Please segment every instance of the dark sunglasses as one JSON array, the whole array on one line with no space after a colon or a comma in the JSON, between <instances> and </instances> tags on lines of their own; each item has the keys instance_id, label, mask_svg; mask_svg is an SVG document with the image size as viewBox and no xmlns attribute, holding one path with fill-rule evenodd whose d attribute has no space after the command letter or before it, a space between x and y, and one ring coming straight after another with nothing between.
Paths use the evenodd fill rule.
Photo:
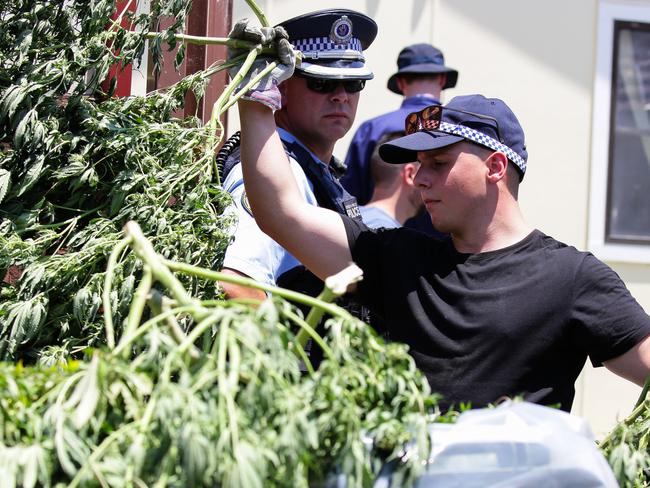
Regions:
<instances>
[{"instance_id":1,"label":"dark sunglasses","mask_svg":"<svg viewBox=\"0 0 650 488\"><path fill-rule=\"evenodd\" d=\"M438 105L434 105L426 107L422 111L410 113L405 120L405 131L407 136L421 130L437 130L440 126L442 115L444 111L451 111L465 114L484 119L494 122L498 137L500 142L504 142L500 132L498 121L493 117L481 114L446 107Z\"/></svg>"},{"instance_id":2,"label":"dark sunglasses","mask_svg":"<svg viewBox=\"0 0 650 488\"><path fill-rule=\"evenodd\" d=\"M318 93L330 93L334 92L339 84L342 85L346 93L356 93L361 91L365 86L365 80L339 80L316 78L308 77L304 77L308 88L312 91Z\"/></svg>"}]
</instances>

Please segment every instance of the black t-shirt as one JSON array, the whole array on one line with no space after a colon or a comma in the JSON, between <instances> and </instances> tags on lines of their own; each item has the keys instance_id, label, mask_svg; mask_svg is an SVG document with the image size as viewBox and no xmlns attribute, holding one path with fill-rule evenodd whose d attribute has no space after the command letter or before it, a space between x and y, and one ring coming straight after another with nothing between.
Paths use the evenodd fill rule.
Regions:
<instances>
[{"instance_id":1,"label":"black t-shirt","mask_svg":"<svg viewBox=\"0 0 650 488\"><path fill-rule=\"evenodd\" d=\"M444 405L470 401L475 408L496 401L503 396L523 395L526 400L546 405L560 404L563 410L570 410L575 393L574 384L587 358L596 366L627 351L650 333L650 318L632 296L616 273L589 253L581 252L535 230L521 242L500 250L475 254L464 254L456 251L450 239L440 241L409 229L372 230L343 216L353 260L363 269L364 277L358 288L358 298L383 320L391 339L408 344L418 367L426 375L433 390L444 395Z\"/></svg>"}]
</instances>

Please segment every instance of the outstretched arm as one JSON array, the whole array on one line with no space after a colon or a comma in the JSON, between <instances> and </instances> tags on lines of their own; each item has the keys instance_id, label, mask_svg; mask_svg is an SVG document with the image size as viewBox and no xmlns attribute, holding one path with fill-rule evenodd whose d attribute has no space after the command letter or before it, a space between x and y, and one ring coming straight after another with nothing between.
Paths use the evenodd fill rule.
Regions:
<instances>
[{"instance_id":1,"label":"outstretched arm","mask_svg":"<svg viewBox=\"0 0 650 488\"><path fill-rule=\"evenodd\" d=\"M271 109L259 103L240 100L239 105L241 128L241 157L245 188L251 209L260 228L285 248L322 280L340 271L352 261L344 226L340 216L335 212L308 204L301 196L276 129L275 121Z\"/></svg>"}]
</instances>

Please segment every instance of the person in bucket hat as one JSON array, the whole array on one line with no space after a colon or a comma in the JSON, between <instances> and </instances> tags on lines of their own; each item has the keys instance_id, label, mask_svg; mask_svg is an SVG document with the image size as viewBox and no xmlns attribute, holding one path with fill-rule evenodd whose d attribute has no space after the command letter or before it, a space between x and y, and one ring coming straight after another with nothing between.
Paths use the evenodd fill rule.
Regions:
<instances>
[{"instance_id":1,"label":"person in bucket hat","mask_svg":"<svg viewBox=\"0 0 650 488\"><path fill-rule=\"evenodd\" d=\"M445 66L444 56L441 50L429 44L423 43L419 43L405 47L399 54L397 60L398 71L391 76L387 82L387 86L389 90L395 93L403 95L405 90L404 85L408 86L409 81L420 79L419 76L430 75L439 75L440 87L439 91L449 88L455 87L458 79L458 71L452 68Z\"/></svg>"},{"instance_id":2,"label":"person in bucket hat","mask_svg":"<svg viewBox=\"0 0 650 488\"><path fill-rule=\"evenodd\" d=\"M397 71L388 79L387 88L393 92L405 96L399 109L369 119L362 123L355 133L348 149L345 161L347 167L346 174L341 181L343 185L363 206L373 197L374 186L371 174L370 161L380 139L386 134L403 130L403 121L408 114L434 104L439 104L442 90L455 87L458 77L458 71L445 65L444 55L440 49L424 42L405 47L399 54L397 60ZM408 221L406 225L433 235L437 235L424 211L419 216Z\"/></svg>"},{"instance_id":3,"label":"person in bucket hat","mask_svg":"<svg viewBox=\"0 0 650 488\"><path fill-rule=\"evenodd\" d=\"M403 136L379 148L388 163L400 163L415 157L421 163L414 181L435 226L450 235L443 241L406 228L376 230L348 217L320 208L303 204L298 191L281 163L282 146L275 132L272 113L260 104L243 100L239 104L243 135L252 143L242 157L251 207L261 227L320 277L332 276L354 262L363 270L363 280L348 287L348 291L380 317L392 340L406 343L419 369L425 374L433 391L443 394L442 407L467 401L478 408L506 396L522 396L526 400L570 411L575 393L574 383L587 359L641 386L650 373L650 319L613 270L593 256L558 241L527 224L518 205L518 193L529 161L524 132L513 111L500 99L472 95L454 98L445 106L433 105L406 116Z\"/></svg>"},{"instance_id":4,"label":"person in bucket hat","mask_svg":"<svg viewBox=\"0 0 650 488\"><path fill-rule=\"evenodd\" d=\"M350 128L354 120L361 89L374 74L365 62L364 50L371 45L377 34L376 23L364 14L349 9L328 9L308 13L289 19L273 27L259 27L245 19L235 23L230 37L275 46L282 62L245 97L263 104L273 110L278 133L284 148L284 158L305 204L323 206L359 219L357 202L338 183L342 165L333 156L334 145ZM238 136L225 144L231 153L221 153L223 186L232 196L233 204L229 210L236 214L237 224L233 240L226 252L222 271L236 276L251 278L264 284L281 286L314 295L322 291L323 283L304 268L296 258L260 230L252 215L243 182L240 152L245 149L246 142L242 137L241 146L237 148ZM267 296L259 290L223 282L222 287L228 298L245 297L263 299ZM242 87L272 60L261 57L242 83ZM233 50L228 56L235 58L241 53ZM297 51L302 61L295 67ZM286 80L279 86L279 80Z\"/></svg>"}]
</instances>

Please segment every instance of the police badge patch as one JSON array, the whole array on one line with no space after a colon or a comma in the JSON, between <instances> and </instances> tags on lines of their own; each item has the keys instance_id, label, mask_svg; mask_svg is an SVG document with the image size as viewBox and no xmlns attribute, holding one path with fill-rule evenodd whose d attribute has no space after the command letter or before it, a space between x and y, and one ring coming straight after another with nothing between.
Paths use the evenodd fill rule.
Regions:
<instances>
[{"instance_id":1,"label":"police badge patch","mask_svg":"<svg viewBox=\"0 0 650 488\"><path fill-rule=\"evenodd\" d=\"M240 202L243 208L247 213L253 217L253 214L245 191L244 190L241 197Z\"/></svg>"},{"instance_id":2,"label":"police badge patch","mask_svg":"<svg viewBox=\"0 0 650 488\"><path fill-rule=\"evenodd\" d=\"M337 44L344 44L348 42L352 37L352 23L347 16L343 15L342 17L335 21L332 25L330 35L330 40Z\"/></svg>"}]
</instances>

